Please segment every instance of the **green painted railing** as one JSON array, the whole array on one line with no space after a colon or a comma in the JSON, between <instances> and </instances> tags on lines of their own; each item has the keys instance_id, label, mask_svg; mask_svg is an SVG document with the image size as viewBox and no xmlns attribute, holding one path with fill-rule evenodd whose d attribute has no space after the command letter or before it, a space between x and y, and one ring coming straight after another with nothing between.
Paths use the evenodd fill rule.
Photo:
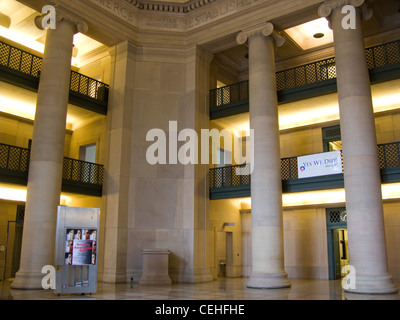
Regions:
<instances>
[{"instance_id":1,"label":"green painted railing","mask_svg":"<svg viewBox=\"0 0 400 320\"><path fill-rule=\"evenodd\" d=\"M251 178L249 164L240 164L242 165L237 165L213 168L209 169L209 188L215 188L230 187L250 184ZM380 144L377 146L378 150L379 165L381 169L400 168L400 142L396 142L392 143ZM282 181L293 180L298 179L298 170L297 157L281 158L281 175ZM343 160L342 162L342 169L343 167Z\"/></svg>"},{"instance_id":2,"label":"green painted railing","mask_svg":"<svg viewBox=\"0 0 400 320\"><path fill-rule=\"evenodd\" d=\"M0 66L7 68L13 71L16 71L32 78L39 80L42 66L42 58L0 41ZM103 102L108 102L108 97L109 85L71 70L70 85L70 90L90 98Z\"/></svg>"},{"instance_id":3,"label":"green painted railing","mask_svg":"<svg viewBox=\"0 0 400 320\"><path fill-rule=\"evenodd\" d=\"M289 69L282 71L276 73L276 84L278 93L288 89L298 88L304 86L327 82L332 79L336 79L336 74L335 57L330 58ZM210 108L216 108L232 104L248 101L249 97L249 81L244 81L211 90L209 99L210 103ZM400 40L372 47L366 49L366 57L369 70L372 70L400 63Z\"/></svg>"},{"instance_id":4,"label":"green painted railing","mask_svg":"<svg viewBox=\"0 0 400 320\"><path fill-rule=\"evenodd\" d=\"M104 166L99 164L73 159L65 157L64 159L62 176L63 180L73 183L80 183L96 185L103 185L104 170ZM30 149L4 144L0 144L0 169L7 172L9 174L28 175L30 156Z\"/></svg>"}]
</instances>

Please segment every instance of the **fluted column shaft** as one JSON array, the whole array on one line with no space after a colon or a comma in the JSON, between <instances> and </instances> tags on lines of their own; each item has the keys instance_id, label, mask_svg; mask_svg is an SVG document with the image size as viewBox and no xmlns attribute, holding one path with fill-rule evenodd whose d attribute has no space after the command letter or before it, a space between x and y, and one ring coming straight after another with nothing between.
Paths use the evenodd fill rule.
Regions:
<instances>
[{"instance_id":1,"label":"fluted column shaft","mask_svg":"<svg viewBox=\"0 0 400 320\"><path fill-rule=\"evenodd\" d=\"M42 289L41 282L44 275L40 273L44 265L54 265L55 235L57 215L57 207L60 201L66 125L66 118L68 102L73 42L73 36L77 32L78 20L57 7L57 19L56 28L47 30L45 49L40 78L33 134L27 190L27 195L20 266L15 279L11 286L16 289ZM85 24L79 20L79 26L84 28Z\"/></svg>"},{"instance_id":2,"label":"fluted column shaft","mask_svg":"<svg viewBox=\"0 0 400 320\"><path fill-rule=\"evenodd\" d=\"M251 182L252 230L252 272L246 286L256 288L281 288L290 286L284 268L282 205L282 190L280 168L280 151L277 93L276 86L274 44L282 44L284 40L273 29L273 24L265 23L259 26L242 31L237 38L238 43L242 44L247 41L249 48L249 92L250 114L250 126L254 131L254 165Z\"/></svg>"},{"instance_id":3,"label":"fluted column shaft","mask_svg":"<svg viewBox=\"0 0 400 320\"><path fill-rule=\"evenodd\" d=\"M362 293L389 293L397 291L387 270L386 252L380 175L377 151L377 145L371 91L361 24L362 17L369 18L371 13L365 5L363 0L356 0L338 1L325 2L319 9L320 16L328 17L334 33L334 39L340 118L344 165L344 174L346 201L348 233L349 257L350 264L355 268L356 274L355 288L344 288L348 291ZM350 5L355 9L355 28L344 28L342 22L350 12L342 12L343 5Z\"/></svg>"}]
</instances>

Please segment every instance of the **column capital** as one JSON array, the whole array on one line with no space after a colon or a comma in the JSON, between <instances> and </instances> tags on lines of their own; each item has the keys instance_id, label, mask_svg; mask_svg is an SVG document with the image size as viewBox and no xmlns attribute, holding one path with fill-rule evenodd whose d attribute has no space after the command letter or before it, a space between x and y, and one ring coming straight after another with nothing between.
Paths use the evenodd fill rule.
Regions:
<instances>
[{"instance_id":1,"label":"column capital","mask_svg":"<svg viewBox=\"0 0 400 320\"><path fill-rule=\"evenodd\" d=\"M270 37L274 39L276 45L279 47L283 45L285 41L285 37L281 34L275 30L273 24L269 22L266 22L255 26L244 29L237 35L236 40L239 45L241 45L245 44L248 40L250 38L257 35L261 35L266 37Z\"/></svg>"},{"instance_id":2,"label":"column capital","mask_svg":"<svg viewBox=\"0 0 400 320\"><path fill-rule=\"evenodd\" d=\"M71 23L75 28L76 32L85 33L88 31L88 25L86 21L82 18L74 13L58 5L54 5L55 11L55 18L57 22L62 21L67 21ZM37 28L42 29L43 29L42 21L46 16L47 18L47 14L45 14L35 18L35 24Z\"/></svg>"},{"instance_id":3,"label":"column capital","mask_svg":"<svg viewBox=\"0 0 400 320\"><path fill-rule=\"evenodd\" d=\"M372 9L368 7L366 1L364 0L328 0L323 3L319 6L318 13L320 17L324 17L330 20L330 17L334 9L341 8L342 8L347 5L350 5L356 8L360 8L361 10L361 16L363 20L367 20L371 18L373 13Z\"/></svg>"}]
</instances>

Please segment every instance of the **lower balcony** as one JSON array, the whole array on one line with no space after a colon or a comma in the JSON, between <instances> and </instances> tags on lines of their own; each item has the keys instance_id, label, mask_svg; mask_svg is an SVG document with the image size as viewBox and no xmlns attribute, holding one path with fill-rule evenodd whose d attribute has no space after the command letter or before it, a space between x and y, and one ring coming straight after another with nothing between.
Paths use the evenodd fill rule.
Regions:
<instances>
[{"instance_id":1,"label":"lower balcony","mask_svg":"<svg viewBox=\"0 0 400 320\"><path fill-rule=\"evenodd\" d=\"M209 169L209 178L210 200L246 197L251 196L251 177L249 164L227 166ZM342 173L320 176L304 178L299 178L298 173L298 157L281 158L281 168L282 190L285 193L318 190L344 188L343 165L342 166ZM382 144L378 145L378 153L381 176L382 183L389 183L400 182L400 141L394 143Z\"/></svg>"},{"instance_id":2,"label":"lower balcony","mask_svg":"<svg viewBox=\"0 0 400 320\"><path fill-rule=\"evenodd\" d=\"M64 159L62 177L62 191L67 192L102 197L102 190L104 171L104 166L99 164L82 161L65 157ZM30 153L30 149L13 146L5 144L0 144L0 181L3 182L23 185L27 185L28 177Z\"/></svg>"}]
</instances>

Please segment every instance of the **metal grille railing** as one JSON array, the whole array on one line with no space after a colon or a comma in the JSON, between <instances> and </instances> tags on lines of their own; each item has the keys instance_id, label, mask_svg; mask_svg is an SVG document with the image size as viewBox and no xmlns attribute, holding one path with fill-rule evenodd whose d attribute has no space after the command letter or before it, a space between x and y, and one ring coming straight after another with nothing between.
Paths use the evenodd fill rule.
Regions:
<instances>
[{"instance_id":1,"label":"metal grille railing","mask_svg":"<svg viewBox=\"0 0 400 320\"><path fill-rule=\"evenodd\" d=\"M36 78L40 78L40 73L43 59L39 57L4 43L0 41L0 66L3 66L30 76ZM103 102L108 102L108 97L109 85L96 80L73 71L71 72L70 90Z\"/></svg>"},{"instance_id":2,"label":"metal grille railing","mask_svg":"<svg viewBox=\"0 0 400 320\"><path fill-rule=\"evenodd\" d=\"M88 183L98 185L103 185L104 166L99 164L87 162L69 158L64 158L63 169L62 175L64 180L76 182ZM5 144L0 144L0 169L4 169L25 174L28 174L30 155L30 149L22 148Z\"/></svg>"},{"instance_id":3,"label":"metal grille railing","mask_svg":"<svg viewBox=\"0 0 400 320\"><path fill-rule=\"evenodd\" d=\"M250 184L250 172L248 164L241 164L243 165L229 166L225 167L211 168L209 172L209 184L210 188L215 188L233 186L244 184ZM393 168L400 168L400 142L395 142L393 143L381 144L377 146L380 169ZM281 158L281 181L298 179L298 162L297 157ZM237 168L248 171L244 171L245 176L238 176L236 172ZM343 170L343 153L341 152L342 172Z\"/></svg>"},{"instance_id":4,"label":"metal grille railing","mask_svg":"<svg viewBox=\"0 0 400 320\"><path fill-rule=\"evenodd\" d=\"M244 81L216 89L210 91L210 103L212 100L214 106L219 106L237 102L245 101L248 99L249 95L248 81Z\"/></svg>"},{"instance_id":5,"label":"metal grille railing","mask_svg":"<svg viewBox=\"0 0 400 320\"><path fill-rule=\"evenodd\" d=\"M241 164L243 165L223 166L225 167L212 168L210 169L209 178L209 184L210 188L216 188L230 186L237 186L241 185L250 184L250 168L248 164Z\"/></svg>"},{"instance_id":6,"label":"metal grille railing","mask_svg":"<svg viewBox=\"0 0 400 320\"><path fill-rule=\"evenodd\" d=\"M382 144L378 145L378 151L379 165L381 169L387 168L391 168L400 167L400 142L394 142L396 143L392 143Z\"/></svg>"},{"instance_id":7,"label":"metal grille railing","mask_svg":"<svg viewBox=\"0 0 400 320\"><path fill-rule=\"evenodd\" d=\"M369 69L373 69L400 63L400 40L398 41L392 42L385 44L368 48L366 50L367 64Z\"/></svg>"},{"instance_id":8,"label":"metal grille railing","mask_svg":"<svg viewBox=\"0 0 400 320\"><path fill-rule=\"evenodd\" d=\"M101 185L103 182L103 166L98 164L69 158L64 158L63 171L63 180L78 182L88 183L92 184Z\"/></svg>"},{"instance_id":9,"label":"metal grille railing","mask_svg":"<svg viewBox=\"0 0 400 320\"><path fill-rule=\"evenodd\" d=\"M292 157L288 158L285 158L281 159L281 176L282 180L286 180L297 179L298 177L298 162L297 157Z\"/></svg>"},{"instance_id":10,"label":"metal grille railing","mask_svg":"<svg viewBox=\"0 0 400 320\"><path fill-rule=\"evenodd\" d=\"M335 57L326 59L282 71L276 73L276 83L278 92L285 90L321 82L332 79L336 79L336 72ZM366 49L367 66L370 70L399 63L400 63L400 40ZM210 90L210 107L217 107L241 101L248 100L249 96L248 86L248 81L244 81L216 89Z\"/></svg>"},{"instance_id":11,"label":"metal grille railing","mask_svg":"<svg viewBox=\"0 0 400 320\"><path fill-rule=\"evenodd\" d=\"M281 91L287 89L298 87L336 78L335 58L331 58L324 60L293 68L276 73L277 91Z\"/></svg>"},{"instance_id":12,"label":"metal grille railing","mask_svg":"<svg viewBox=\"0 0 400 320\"><path fill-rule=\"evenodd\" d=\"M30 153L29 149L22 148L5 144L0 144L0 168L18 172L27 173L29 168L29 159Z\"/></svg>"},{"instance_id":13,"label":"metal grille railing","mask_svg":"<svg viewBox=\"0 0 400 320\"><path fill-rule=\"evenodd\" d=\"M109 86L101 82L73 71L71 73L70 90L95 99L101 101L108 101L108 94Z\"/></svg>"},{"instance_id":14,"label":"metal grille railing","mask_svg":"<svg viewBox=\"0 0 400 320\"><path fill-rule=\"evenodd\" d=\"M37 78L39 77L40 71L42 64L42 58L39 57L19 49L4 43L0 42L0 65L7 67L14 70L31 76Z\"/></svg>"}]
</instances>

